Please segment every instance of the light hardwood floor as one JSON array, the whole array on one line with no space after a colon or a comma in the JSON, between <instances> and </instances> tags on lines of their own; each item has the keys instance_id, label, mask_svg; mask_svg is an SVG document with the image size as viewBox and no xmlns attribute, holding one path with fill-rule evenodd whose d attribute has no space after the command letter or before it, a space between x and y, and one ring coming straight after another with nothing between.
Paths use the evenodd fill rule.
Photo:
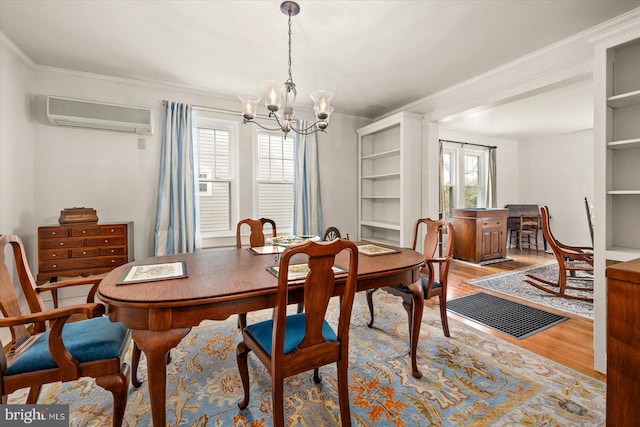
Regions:
<instances>
[{"instance_id":1,"label":"light hardwood floor","mask_svg":"<svg viewBox=\"0 0 640 427\"><path fill-rule=\"evenodd\" d=\"M450 312L449 316L466 324L512 343L522 348L547 358L604 382L607 380L605 375L593 369L594 358L593 349L593 322L588 319L527 302L527 304L550 312L554 312L569 317L568 320L524 339L519 340L481 325ZM510 250L508 256L512 261L479 267L467 264L452 262L449 277L448 299L461 296L481 290L505 298L512 299L519 302L524 302L518 299L467 284L465 281L489 275L533 266L556 259L551 255L544 252ZM437 298L433 298L424 305L431 309L437 310ZM523 286L530 286L524 283Z\"/></svg>"}]
</instances>

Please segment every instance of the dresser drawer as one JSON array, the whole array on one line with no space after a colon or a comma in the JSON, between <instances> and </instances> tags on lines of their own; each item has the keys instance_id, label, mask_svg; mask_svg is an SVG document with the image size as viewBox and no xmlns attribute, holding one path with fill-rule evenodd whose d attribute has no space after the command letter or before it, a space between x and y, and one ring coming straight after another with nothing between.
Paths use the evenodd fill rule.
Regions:
<instances>
[{"instance_id":1,"label":"dresser drawer","mask_svg":"<svg viewBox=\"0 0 640 427\"><path fill-rule=\"evenodd\" d=\"M68 248L80 247L85 246L85 239L81 238L66 238L64 239L42 239L39 243L39 250L57 249Z\"/></svg>"},{"instance_id":2,"label":"dresser drawer","mask_svg":"<svg viewBox=\"0 0 640 427\"><path fill-rule=\"evenodd\" d=\"M95 268L98 267L114 267L126 263L126 259L120 255L115 257L104 257L82 258L72 258L60 260L48 260L40 263L40 269L44 272L56 272L63 274L65 270L74 269L74 270Z\"/></svg>"},{"instance_id":3,"label":"dresser drawer","mask_svg":"<svg viewBox=\"0 0 640 427\"><path fill-rule=\"evenodd\" d=\"M96 247L88 248L90 247L84 247L80 248L73 248L71 251L71 258L91 257L95 257L100 255L100 248Z\"/></svg>"},{"instance_id":4,"label":"dresser drawer","mask_svg":"<svg viewBox=\"0 0 640 427\"><path fill-rule=\"evenodd\" d=\"M75 237L92 236L96 236L100 235L100 227L94 225L92 226L73 227L71 230L71 236Z\"/></svg>"},{"instance_id":5,"label":"dresser drawer","mask_svg":"<svg viewBox=\"0 0 640 427\"><path fill-rule=\"evenodd\" d=\"M108 226L101 226L100 230L100 234L104 236L110 235L117 236L125 236L126 234L126 226L124 225L110 225Z\"/></svg>"},{"instance_id":6,"label":"dresser drawer","mask_svg":"<svg viewBox=\"0 0 640 427\"><path fill-rule=\"evenodd\" d=\"M127 252L125 247L102 247L104 248L100 248L100 255L104 256L123 255Z\"/></svg>"},{"instance_id":7,"label":"dresser drawer","mask_svg":"<svg viewBox=\"0 0 640 427\"><path fill-rule=\"evenodd\" d=\"M41 239L62 238L66 237L70 234L70 230L66 227L62 226L52 226L50 227L39 227L38 232L38 238Z\"/></svg>"},{"instance_id":8,"label":"dresser drawer","mask_svg":"<svg viewBox=\"0 0 640 427\"><path fill-rule=\"evenodd\" d=\"M502 221L500 220L494 220L490 219L488 220L483 220L482 227L485 228L496 228L501 227Z\"/></svg>"},{"instance_id":9,"label":"dresser drawer","mask_svg":"<svg viewBox=\"0 0 640 427\"><path fill-rule=\"evenodd\" d=\"M89 237L85 239L87 246L125 246L126 242L126 238L123 236L102 236L98 237Z\"/></svg>"},{"instance_id":10,"label":"dresser drawer","mask_svg":"<svg viewBox=\"0 0 640 427\"><path fill-rule=\"evenodd\" d=\"M46 250L40 251L39 258L41 261L45 260L64 259L69 257L69 250L65 249L53 249L49 250Z\"/></svg>"}]
</instances>

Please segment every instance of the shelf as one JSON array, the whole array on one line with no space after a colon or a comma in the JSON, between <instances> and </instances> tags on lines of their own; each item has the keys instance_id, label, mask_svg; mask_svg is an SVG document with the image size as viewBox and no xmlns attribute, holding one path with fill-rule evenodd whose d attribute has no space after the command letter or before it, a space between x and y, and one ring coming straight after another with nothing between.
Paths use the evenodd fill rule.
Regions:
<instances>
[{"instance_id":1,"label":"shelf","mask_svg":"<svg viewBox=\"0 0 640 427\"><path fill-rule=\"evenodd\" d=\"M374 160L383 158L388 157L395 156L400 154L400 149L393 149L395 150L391 150L377 153L369 155L365 155L361 157L361 160Z\"/></svg>"},{"instance_id":2,"label":"shelf","mask_svg":"<svg viewBox=\"0 0 640 427\"><path fill-rule=\"evenodd\" d=\"M371 220L363 220L359 223L363 226L373 227L392 230L400 230L400 224L398 223L386 222Z\"/></svg>"},{"instance_id":3,"label":"shelf","mask_svg":"<svg viewBox=\"0 0 640 427\"><path fill-rule=\"evenodd\" d=\"M612 141L607 144L607 148L615 150L626 149L640 148L640 138L636 138L632 139L615 141Z\"/></svg>"},{"instance_id":4,"label":"shelf","mask_svg":"<svg viewBox=\"0 0 640 427\"><path fill-rule=\"evenodd\" d=\"M640 195L640 190L611 190L606 192L609 195Z\"/></svg>"},{"instance_id":5,"label":"shelf","mask_svg":"<svg viewBox=\"0 0 640 427\"><path fill-rule=\"evenodd\" d=\"M640 248L613 247L606 248L606 259L611 260L624 262L629 261L640 258Z\"/></svg>"},{"instance_id":6,"label":"shelf","mask_svg":"<svg viewBox=\"0 0 640 427\"><path fill-rule=\"evenodd\" d=\"M400 196L377 196L373 195L371 196L361 196L362 199L372 199L370 200L379 199L400 199Z\"/></svg>"},{"instance_id":7,"label":"shelf","mask_svg":"<svg viewBox=\"0 0 640 427\"><path fill-rule=\"evenodd\" d=\"M621 108L640 104L640 90L634 91L609 97L607 100L607 106L614 108Z\"/></svg>"},{"instance_id":8,"label":"shelf","mask_svg":"<svg viewBox=\"0 0 640 427\"><path fill-rule=\"evenodd\" d=\"M399 173L393 173L383 174L373 175L363 176L360 178L365 179L382 179L399 178L401 173L397 172Z\"/></svg>"}]
</instances>

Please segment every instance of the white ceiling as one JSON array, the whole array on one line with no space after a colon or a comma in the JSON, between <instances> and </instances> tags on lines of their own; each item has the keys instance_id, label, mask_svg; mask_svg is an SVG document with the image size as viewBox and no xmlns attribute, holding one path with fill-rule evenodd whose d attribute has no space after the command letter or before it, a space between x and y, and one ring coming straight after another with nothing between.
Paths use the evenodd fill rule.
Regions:
<instances>
[{"instance_id":1,"label":"white ceiling","mask_svg":"<svg viewBox=\"0 0 640 427\"><path fill-rule=\"evenodd\" d=\"M299 88L298 103L311 104L308 94L317 88L334 91L334 106L337 112L373 118L485 72L640 6L640 0L564 0L352 1L322 1L300 0L301 13L293 18L293 78ZM270 79L285 80L287 76L287 17L280 12L280 1L200 1L0 0L0 30L36 64L114 76L189 86L235 96L246 91L260 92L260 81ZM517 102L512 107L533 117L533 105L542 106L546 113L552 113L548 100L541 95L529 103ZM512 114L497 108L495 117L482 120L484 130L495 131L497 122ZM581 97L583 87L566 88ZM482 111L475 118L490 114ZM508 126L518 127L513 120Z\"/></svg>"}]
</instances>

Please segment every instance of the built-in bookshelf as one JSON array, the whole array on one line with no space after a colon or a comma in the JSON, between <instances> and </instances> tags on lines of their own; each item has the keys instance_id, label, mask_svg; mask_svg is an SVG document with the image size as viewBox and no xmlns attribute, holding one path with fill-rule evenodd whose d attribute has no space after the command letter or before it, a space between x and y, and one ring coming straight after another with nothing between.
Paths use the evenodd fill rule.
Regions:
<instances>
[{"instance_id":1,"label":"built-in bookshelf","mask_svg":"<svg viewBox=\"0 0 640 427\"><path fill-rule=\"evenodd\" d=\"M417 114L402 112L378 121L358 130L359 140L359 174L358 239L394 246L406 247L411 244L413 225L420 215L421 198L420 157L421 122L422 116Z\"/></svg>"}]
</instances>

